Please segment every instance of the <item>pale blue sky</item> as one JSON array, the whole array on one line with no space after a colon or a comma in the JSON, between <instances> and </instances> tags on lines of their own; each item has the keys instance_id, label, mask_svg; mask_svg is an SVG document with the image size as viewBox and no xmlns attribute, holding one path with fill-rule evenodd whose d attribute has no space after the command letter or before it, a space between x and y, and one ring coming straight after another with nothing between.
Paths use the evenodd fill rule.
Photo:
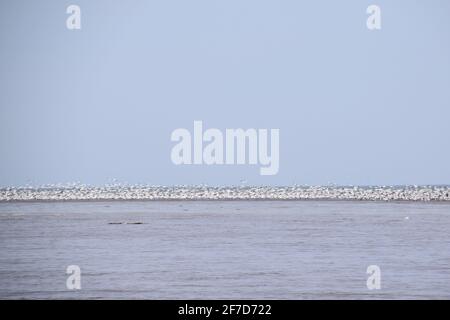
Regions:
<instances>
[{"instance_id":1,"label":"pale blue sky","mask_svg":"<svg viewBox=\"0 0 450 320\"><path fill-rule=\"evenodd\" d=\"M121 182L155 184L237 184L244 178L251 184L403 184L450 184L450 0L378 1L221 0L119 1L104 0L42 1L3 0L0 5L0 186L74 182L102 185L117 178ZM202 120L205 127L226 128L280 128L280 170L277 176L259 176L259 166L174 166L170 159L172 130L183 127L192 130L193 120ZM382 31L369 31L366 27L366 7L371 4L380 5L382 12ZM66 29L66 7L71 4L80 5L82 13L82 29L74 32Z\"/></svg>"}]
</instances>

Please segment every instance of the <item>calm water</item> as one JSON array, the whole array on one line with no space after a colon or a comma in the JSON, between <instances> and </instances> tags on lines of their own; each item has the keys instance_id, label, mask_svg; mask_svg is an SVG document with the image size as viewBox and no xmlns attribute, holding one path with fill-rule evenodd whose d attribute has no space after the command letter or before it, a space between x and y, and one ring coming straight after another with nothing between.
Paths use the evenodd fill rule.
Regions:
<instances>
[{"instance_id":1,"label":"calm water","mask_svg":"<svg viewBox=\"0 0 450 320\"><path fill-rule=\"evenodd\" d=\"M125 298L176 299L195 298L330 299L444 298L450 299L450 203L411 203L308 201L191 201L140 202L136 201L111 201L107 202L72 202L0 203L0 298ZM77 264L81 269L81 290L73 291L66 288L66 267ZM368 290L366 268L370 265L378 265L381 269L381 290ZM110 224L127 222L143 224Z\"/></svg>"}]
</instances>

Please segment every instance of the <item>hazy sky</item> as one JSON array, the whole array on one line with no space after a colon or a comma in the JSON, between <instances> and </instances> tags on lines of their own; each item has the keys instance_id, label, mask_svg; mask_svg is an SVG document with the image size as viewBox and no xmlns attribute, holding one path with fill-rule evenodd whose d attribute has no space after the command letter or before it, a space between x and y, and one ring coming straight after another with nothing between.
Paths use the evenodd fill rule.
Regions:
<instances>
[{"instance_id":1,"label":"hazy sky","mask_svg":"<svg viewBox=\"0 0 450 320\"><path fill-rule=\"evenodd\" d=\"M450 184L450 0L371 1L357 0L300 1L296 0L200 0L116 1L109 0L35 1L2 0L0 6L0 186L75 182L104 184L116 179L121 182L155 184L237 184L244 178L251 184ZM174 143L170 141L171 132L178 127L193 130L193 120L202 120L205 128L280 128L280 168L277 176L259 176L259 166L174 166L169 155ZM371 31L366 28L366 7L374 3L381 7L382 30ZM68 30L66 9L71 3L81 6L81 30Z\"/></svg>"}]
</instances>

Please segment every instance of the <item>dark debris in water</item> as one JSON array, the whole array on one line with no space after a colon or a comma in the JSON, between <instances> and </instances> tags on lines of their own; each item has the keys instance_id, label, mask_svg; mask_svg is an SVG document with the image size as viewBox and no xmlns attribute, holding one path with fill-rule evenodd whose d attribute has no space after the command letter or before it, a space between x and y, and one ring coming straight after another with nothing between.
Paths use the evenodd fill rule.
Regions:
<instances>
[{"instance_id":1,"label":"dark debris in water","mask_svg":"<svg viewBox=\"0 0 450 320\"><path fill-rule=\"evenodd\" d=\"M107 224L112 225L136 225L145 224L142 222L110 222Z\"/></svg>"}]
</instances>

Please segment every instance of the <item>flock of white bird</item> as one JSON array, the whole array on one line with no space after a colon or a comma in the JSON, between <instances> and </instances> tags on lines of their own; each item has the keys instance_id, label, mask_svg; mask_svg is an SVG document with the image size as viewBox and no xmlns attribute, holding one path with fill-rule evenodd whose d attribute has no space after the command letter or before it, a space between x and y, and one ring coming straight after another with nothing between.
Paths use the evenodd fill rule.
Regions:
<instances>
[{"instance_id":1,"label":"flock of white bird","mask_svg":"<svg viewBox=\"0 0 450 320\"><path fill-rule=\"evenodd\" d=\"M74 185L63 187L47 186L38 188L28 187L4 188L0 190L0 202L13 201L61 201L84 200L308 200L350 200L373 201L450 201L450 186L382 186L378 187L330 186L302 186L280 187L258 186L215 187L205 186L177 186L173 187L161 186L146 186L138 185L134 186L112 185L97 187L81 185Z\"/></svg>"}]
</instances>

